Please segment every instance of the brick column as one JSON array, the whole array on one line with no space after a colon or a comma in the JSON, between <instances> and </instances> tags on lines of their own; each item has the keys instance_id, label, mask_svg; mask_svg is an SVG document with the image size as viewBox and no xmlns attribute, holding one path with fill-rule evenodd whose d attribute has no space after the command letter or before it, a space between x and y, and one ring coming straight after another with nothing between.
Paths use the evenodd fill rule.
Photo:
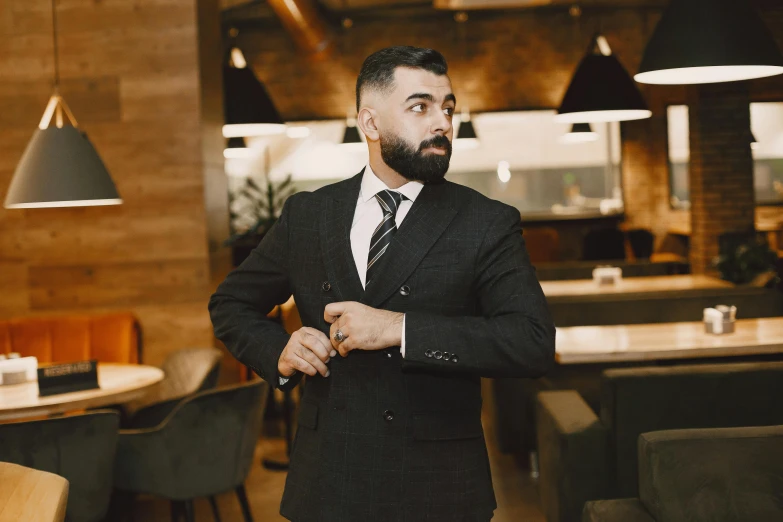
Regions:
<instances>
[{"instance_id":1,"label":"brick column","mask_svg":"<svg viewBox=\"0 0 783 522\"><path fill-rule=\"evenodd\" d=\"M696 274L715 273L711 262L719 251L718 239L720 235L729 232L743 232L753 230L755 206L753 180L753 163L749 140L750 119L748 90L745 82L693 86L688 91L690 142L690 190L692 231L690 249L691 271Z\"/></svg>"}]
</instances>

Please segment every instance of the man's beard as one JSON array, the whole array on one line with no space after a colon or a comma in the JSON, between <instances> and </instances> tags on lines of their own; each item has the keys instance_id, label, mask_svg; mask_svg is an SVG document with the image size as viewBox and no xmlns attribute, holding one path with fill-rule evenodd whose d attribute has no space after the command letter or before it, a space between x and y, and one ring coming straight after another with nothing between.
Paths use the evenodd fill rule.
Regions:
<instances>
[{"instance_id":1,"label":"man's beard","mask_svg":"<svg viewBox=\"0 0 783 522\"><path fill-rule=\"evenodd\" d=\"M426 184L442 182L449 167L449 163L452 151L451 143L446 136L436 136L421 143L418 150L412 146L401 137L391 133L380 135L381 152L383 161L391 168L410 181L420 181ZM445 154L429 153L422 153L425 149L433 146L445 148Z\"/></svg>"}]
</instances>

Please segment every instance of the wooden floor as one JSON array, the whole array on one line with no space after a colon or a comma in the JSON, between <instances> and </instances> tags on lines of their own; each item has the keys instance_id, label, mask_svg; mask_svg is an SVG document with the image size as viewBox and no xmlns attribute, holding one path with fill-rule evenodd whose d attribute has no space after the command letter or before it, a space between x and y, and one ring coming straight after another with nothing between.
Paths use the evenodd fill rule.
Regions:
<instances>
[{"instance_id":1,"label":"wooden floor","mask_svg":"<svg viewBox=\"0 0 783 522\"><path fill-rule=\"evenodd\" d=\"M492 431L494 410L486 379L482 379L484 402L483 423L486 436L496 498L498 503L493 522L546 522L539 507L537 487L529 472L520 468L513 456L501 454L494 443L495 437ZM276 522L285 520L279 513L279 506L285 482L286 472L268 471L260 465L262 458L283 456L285 444L283 438L269 438L260 440L256 448L255 464L251 469L246 486L254 522ZM149 497L143 497L138 500L135 512L135 521L154 522L170 522L170 507L169 502ZM234 494L225 494L216 498L222 522L243 522L238 500ZM211 509L206 499L200 499L195 502L197 522L213 522Z\"/></svg>"}]
</instances>

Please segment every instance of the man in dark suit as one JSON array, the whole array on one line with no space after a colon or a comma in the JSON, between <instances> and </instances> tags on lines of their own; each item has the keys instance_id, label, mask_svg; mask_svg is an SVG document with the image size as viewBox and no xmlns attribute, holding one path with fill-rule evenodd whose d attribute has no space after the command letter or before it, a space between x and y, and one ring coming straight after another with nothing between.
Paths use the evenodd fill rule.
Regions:
<instances>
[{"instance_id":1,"label":"man in dark suit","mask_svg":"<svg viewBox=\"0 0 783 522\"><path fill-rule=\"evenodd\" d=\"M366 58L357 82L358 124L367 138L370 162L358 175L310 193L297 193L286 201L279 220L246 261L228 276L213 295L209 306L215 331L234 356L275 387L289 389L307 375L280 514L294 522L489 521L496 506L481 421L480 377L538 377L554 363L555 331L546 303L525 249L518 210L443 179L451 156L452 120L456 104L443 56L435 50L392 46ZM293 293L304 327L291 335L266 317L275 305L285 302Z\"/></svg>"}]
</instances>

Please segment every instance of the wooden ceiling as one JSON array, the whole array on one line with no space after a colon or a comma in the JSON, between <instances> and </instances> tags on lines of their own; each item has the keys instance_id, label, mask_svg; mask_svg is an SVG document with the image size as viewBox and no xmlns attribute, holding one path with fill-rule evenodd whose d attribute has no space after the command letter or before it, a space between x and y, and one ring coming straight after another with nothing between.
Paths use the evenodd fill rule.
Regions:
<instances>
[{"instance_id":1,"label":"wooden ceiling","mask_svg":"<svg viewBox=\"0 0 783 522\"><path fill-rule=\"evenodd\" d=\"M398 14L427 13L435 14L444 12L433 7L433 0L306 0L315 3L326 19L339 19L348 16L385 16ZM223 22L227 24L260 21L269 21L275 18L275 14L265 0L220 0L223 16ZM669 0L549 0L549 4L544 6L525 7L525 0L520 0L520 5L517 9L566 9L574 4L586 8L606 8L621 7L660 8L667 4ZM766 0L754 0L757 2Z\"/></svg>"}]
</instances>

